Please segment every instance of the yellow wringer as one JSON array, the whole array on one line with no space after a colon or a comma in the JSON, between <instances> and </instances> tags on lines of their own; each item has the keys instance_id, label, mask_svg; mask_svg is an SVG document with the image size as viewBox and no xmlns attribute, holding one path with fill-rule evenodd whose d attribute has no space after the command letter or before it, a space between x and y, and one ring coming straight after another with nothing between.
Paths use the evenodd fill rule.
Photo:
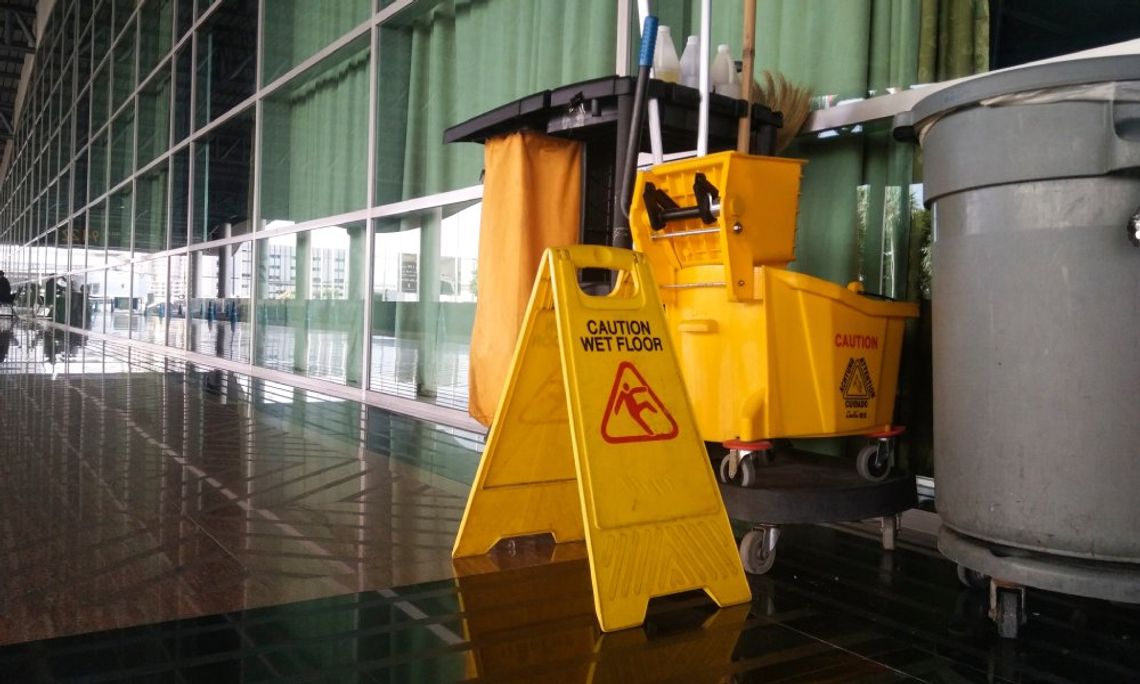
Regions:
<instances>
[{"instance_id":1,"label":"yellow wringer","mask_svg":"<svg viewBox=\"0 0 1140 684\"><path fill-rule=\"evenodd\" d=\"M630 218L634 242L652 266L702 438L732 448L721 464L721 477L748 486L756 474L744 452L766 450L765 440L779 438L869 435L876 442L859 456L858 470L870 481L887 477L893 457L888 446L897 432L891 423L905 320L918 315L916 304L867 298L857 283L844 286L785 269L795 255L795 231L802 160L724 152L658 165L638 175Z\"/></svg>"}]
</instances>

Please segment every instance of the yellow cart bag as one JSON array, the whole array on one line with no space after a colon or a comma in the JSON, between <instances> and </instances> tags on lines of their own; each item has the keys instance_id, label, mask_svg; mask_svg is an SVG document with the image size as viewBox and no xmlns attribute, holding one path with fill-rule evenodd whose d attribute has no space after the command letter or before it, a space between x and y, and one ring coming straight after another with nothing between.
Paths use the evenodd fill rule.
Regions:
<instances>
[{"instance_id":1,"label":"yellow cart bag","mask_svg":"<svg viewBox=\"0 0 1140 684\"><path fill-rule=\"evenodd\" d=\"M523 321L535 273L546 248L578 243L580 216L580 183L581 154L580 143L547 136L533 131L521 131L485 141L485 178L478 261L479 289L470 347L469 386L469 414L484 425L490 425L505 383L520 326Z\"/></svg>"}]
</instances>

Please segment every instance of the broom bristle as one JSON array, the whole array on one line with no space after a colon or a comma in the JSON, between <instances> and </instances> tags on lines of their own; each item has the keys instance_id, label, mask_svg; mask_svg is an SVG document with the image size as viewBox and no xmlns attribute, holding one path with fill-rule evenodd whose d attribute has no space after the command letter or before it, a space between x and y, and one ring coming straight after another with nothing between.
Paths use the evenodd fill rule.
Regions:
<instances>
[{"instance_id":1,"label":"broom bristle","mask_svg":"<svg viewBox=\"0 0 1140 684\"><path fill-rule=\"evenodd\" d=\"M776 154L787 148L798 133L810 113L811 89L793 84L781 73L764 70L761 75L763 85L754 80L751 99L755 103L763 104L773 111L782 112L784 121L783 126L776 132Z\"/></svg>"}]
</instances>

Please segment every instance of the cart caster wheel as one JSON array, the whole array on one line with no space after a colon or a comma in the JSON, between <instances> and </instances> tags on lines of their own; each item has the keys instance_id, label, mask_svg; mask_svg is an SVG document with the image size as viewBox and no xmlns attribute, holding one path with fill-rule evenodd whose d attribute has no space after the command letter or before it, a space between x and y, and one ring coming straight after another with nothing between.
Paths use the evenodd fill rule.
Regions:
<instances>
[{"instance_id":1,"label":"cart caster wheel","mask_svg":"<svg viewBox=\"0 0 1140 684\"><path fill-rule=\"evenodd\" d=\"M752 488L757 482L756 467L750 454L740 455L737 450L730 450L728 454L721 459L719 470L719 478L722 483L735 485L746 488Z\"/></svg>"},{"instance_id":2,"label":"cart caster wheel","mask_svg":"<svg viewBox=\"0 0 1140 684\"><path fill-rule=\"evenodd\" d=\"M764 527L751 530L745 534L740 543L740 554L744 569L747 573L759 575L767 573L774 563L779 532L778 527Z\"/></svg>"},{"instance_id":3,"label":"cart caster wheel","mask_svg":"<svg viewBox=\"0 0 1140 684\"><path fill-rule=\"evenodd\" d=\"M1019 628L1027 622L1026 601L1026 595L1024 587L992 579L989 583L989 615L995 624L1000 637L1004 639L1017 639Z\"/></svg>"},{"instance_id":4,"label":"cart caster wheel","mask_svg":"<svg viewBox=\"0 0 1140 684\"><path fill-rule=\"evenodd\" d=\"M892 466L890 455L885 458L879 456L886 449L881 449L879 444L871 444L862 448L858 454L856 462L857 471L864 479L874 482L885 480L890 471Z\"/></svg>"},{"instance_id":5,"label":"cart caster wheel","mask_svg":"<svg viewBox=\"0 0 1140 684\"><path fill-rule=\"evenodd\" d=\"M993 619L997 627L999 636L1004 639L1017 639L1019 629L1025 620L1024 607L1021 590L998 590L996 603L994 607Z\"/></svg>"},{"instance_id":6,"label":"cart caster wheel","mask_svg":"<svg viewBox=\"0 0 1140 684\"><path fill-rule=\"evenodd\" d=\"M880 519L881 525L881 545L884 551L895 551L898 532L900 527L900 520L899 515L894 515L884 516Z\"/></svg>"},{"instance_id":7,"label":"cart caster wheel","mask_svg":"<svg viewBox=\"0 0 1140 684\"><path fill-rule=\"evenodd\" d=\"M966 567L965 565L957 564L957 576L960 583L965 587L969 589L978 590L986 589L988 587L990 578L979 572Z\"/></svg>"}]
</instances>

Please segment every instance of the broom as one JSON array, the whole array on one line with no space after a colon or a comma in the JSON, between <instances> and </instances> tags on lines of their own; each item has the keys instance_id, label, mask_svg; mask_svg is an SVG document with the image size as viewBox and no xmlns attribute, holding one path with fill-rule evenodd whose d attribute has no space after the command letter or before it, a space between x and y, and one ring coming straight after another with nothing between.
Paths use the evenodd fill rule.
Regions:
<instances>
[{"instance_id":1,"label":"broom","mask_svg":"<svg viewBox=\"0 0 1140 684\"><path fill-rule=\"evenodd\" d=\"M744 0L742 21L743 67L741 90L741 98L753 104L761 104L776 112L783 113L783 126L777 131L775 154L784 150L798 134L810 112L811 92L809 88L793 85L784 75L766 70L761 73L764 81L763 87L753 78L753 64L755 57L756 0ZM747 114L739 123L737 151L743 153L749 152L750 118Z\"/></svg>"},{"instance_id":2,"label":"broom","mask_svg":"<svg viewBox=\"0 0 1140 684\"><path fill-rule=\"evenodd\" d=\"M782 73L765 70L761 74L763 83L754 82L751 92L751 103L761 104L776 112L783 113L783 126L777 131L775 152L778 153L787 148L803 126L810 112L810 102L812 94L810 88L792 83Z\"/></svg>"}]
</instances>

